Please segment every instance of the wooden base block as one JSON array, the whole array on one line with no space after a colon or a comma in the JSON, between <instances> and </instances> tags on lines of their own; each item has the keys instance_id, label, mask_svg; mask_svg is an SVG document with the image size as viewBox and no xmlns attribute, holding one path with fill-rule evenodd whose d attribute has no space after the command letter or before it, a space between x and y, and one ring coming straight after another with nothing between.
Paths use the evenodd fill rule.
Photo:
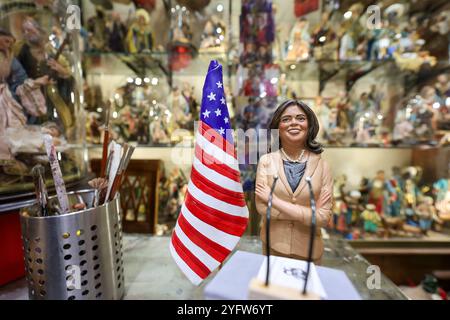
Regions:
<instances>
[{"instance_id":1,"label":"wooden base block","mask_svg":"<svg viewBox=\"0 0 450 320\"><path fill-rule=\"evenodd\" d=\"M253 278L249 285L249 292L248 299L251 300L320 300L320 298L317 294L309 292L303 295L300 289L296 290L291 288L281 286L274 284L270 284L267 287L264 282L260 281L259 279Z\"/></svg>"}]
</instances>

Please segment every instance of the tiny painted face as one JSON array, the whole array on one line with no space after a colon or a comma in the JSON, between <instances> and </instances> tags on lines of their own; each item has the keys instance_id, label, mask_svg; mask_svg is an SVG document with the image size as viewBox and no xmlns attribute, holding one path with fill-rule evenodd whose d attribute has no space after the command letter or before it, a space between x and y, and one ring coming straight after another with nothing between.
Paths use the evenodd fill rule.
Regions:
<instances>
[{"instance_id":1,"label":"tiny painted face","mask_svg":"<svg viewBox=\"0 0 450 320\"><path fill-rule=\"evenodd\" d=\"M282 113L279 124L279 133L282 145L291 144L299 145L303 147L306 141L308 130L308 122L307 117L305 113L301 108L296 105L293 105L286 108L284 112Z\"/></svg>"},{"instance_id":2,"label":"tiny painted face","mask_svg":"<svg viewBox=\"0 0 450 320\"><path fill-rule=\"evenodd\" d=\"M14 42L14 38L11 37L7 35L1 35L0 38L0 51L5 52L5 53L9 51L10 50L12 45Z\"/></svg>"},{"instance_id":3,"label":"tiny painted face","mask_svg":"<svg viewBox=\"0 0 450 320\"><path fill-rule=\"evenodd\" d=\"M139 16L138 19L138 24L140 25L144 25L146 24L146 20L145 17L141 16Z\"/></svg>"},{"instance_id":4,"label":"tiny painted face","mask_svg":"<svg viewBox=\"0 0 450 320\"><path fill-rule=\"evenodd\" d=\"M385 173L382 171L381 171L377 173L377 178L381 180L385 180Z\"/></svg>"}]
</instances>

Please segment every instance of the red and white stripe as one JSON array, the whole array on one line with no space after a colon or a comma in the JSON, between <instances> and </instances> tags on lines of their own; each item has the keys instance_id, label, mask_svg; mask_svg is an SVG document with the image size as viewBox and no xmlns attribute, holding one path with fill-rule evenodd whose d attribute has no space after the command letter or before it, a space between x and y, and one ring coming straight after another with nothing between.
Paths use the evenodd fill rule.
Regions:
<instances>
[{"instance_id":1,"label":"red and white stripe","mask_svg":"<svg viewBox=\"0 0 450 320\"><path fill-rule=\"evenodd\" d=\"M199 284L227 258L239 241L246 228L249 216L242 188L235 149L214 130L208 127L205 123L201 123L196 137L195 154L185 200L172 235L170 250L175 261L184 274L195 284Z\"/></svg>"}]
</instances>

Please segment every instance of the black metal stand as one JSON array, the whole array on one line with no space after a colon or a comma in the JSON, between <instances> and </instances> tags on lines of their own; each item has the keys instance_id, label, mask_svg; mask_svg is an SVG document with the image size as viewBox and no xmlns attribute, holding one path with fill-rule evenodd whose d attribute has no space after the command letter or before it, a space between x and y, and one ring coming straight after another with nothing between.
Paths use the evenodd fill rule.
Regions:
<instances>
[{"instance_id":1,"label":"black metal stand","mask_svg":"<svg viewBox=\"0 0 450 320\"><path fill-rule=\"evenodd\" d=\"M308 281L310 270L310 263L311 265L313 251L315 234L316 228L316 205L315 201L310 177L306 177L306 180L309 187L310 197L311 211L312 209L311 226L310 235L309 250L307 264L307 269L306 274L303 291L303 294L306 294L307 283Z\"/></svg>"},{"instance_id":2,"label":"black metal stand","mask_svg":"<svg viewBox=\"0 0 450 320\"><path fill-rule=\"evenodd\" d=\"M268 286L269 284L270 253L270 223L271 213L273 194L276 183L278 179L278 176L275 176L274 179L269 196L267 209L266 214L266 249L267 263L266 278L265 285Z\"/></svg>"}]
</instances>

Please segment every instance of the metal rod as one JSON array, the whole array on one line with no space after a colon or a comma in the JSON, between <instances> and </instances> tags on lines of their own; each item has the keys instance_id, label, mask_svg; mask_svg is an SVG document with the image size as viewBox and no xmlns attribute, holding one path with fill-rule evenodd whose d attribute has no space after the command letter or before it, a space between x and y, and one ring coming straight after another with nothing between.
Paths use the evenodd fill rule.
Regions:
<instances>
[{"instance_id":1,"label":"metal rod","mask_svg":"<svg viewBox=\"0 0 450 320\"><path fill-rule=\"evenodd\" d=\"M311 182L311 177L306 177L306 180L309 187L310 199L311 208L312 212L311 221L310 238L309 245L309 250L307 264L307 268L305 280L304 284L303 293L305 296L310 270L310 265L312 261L312 258L314 243L316 227L316 205L314 197L314 195Z\"/></svg>"},{"instance_id":2,"label":"metal rod","mask_svg":"<svg viewBox=\"0 0 450 320\"><path fill-rule=\"evenodd\" d=\"M49 215L48 212L47 206L48 200L48 196L45 184L44 175L45 177L45 170L43 166L39 164L33 167L31 172L33 176L35 191L37 202L40 207L40 211L39 215L44 217Z\"/></svg>"},{"instance_id":3,"label":"metal rod","mask_svg":"<svg viewBox=\"0 0 450 320\"><path fill-rule=\"evenodd\" d=\"M274 190L276 183L278 179L278 176L276 175L272 184L271 189L269 196L267 209L266 214L266 251L267 263L266 278L265 285L267 286L269 285L270 265L270 224L271 214L273 195Z\"/></svg>"},{"instance_id":4,"label":"metal rod","mask_svg":"<svg viewBox=\"0 0 450 320\"><path fill-rule=\"evenodd\" d=\"M106 166L105 166L106 168L104 174L104 176L100 178L108 178L109 180L109 172L111 168L112 156L113 158L114 150L113 146L112 144L109 153L107 157Z\"/></svg>"}]
</instances>

